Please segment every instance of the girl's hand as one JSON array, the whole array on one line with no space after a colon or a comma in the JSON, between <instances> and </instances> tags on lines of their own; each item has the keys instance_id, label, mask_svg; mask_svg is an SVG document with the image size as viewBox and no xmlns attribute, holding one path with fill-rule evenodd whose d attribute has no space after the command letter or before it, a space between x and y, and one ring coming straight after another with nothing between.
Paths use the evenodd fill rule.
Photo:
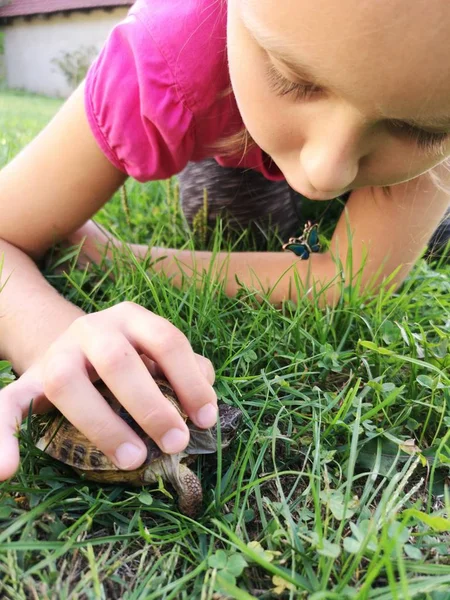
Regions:
<instances>
[{"instance_id":1,"label":"girl's hand","mask_svg":"<svg viewBox=\"0 0 450 600\"><path fill-rule=\"evenodd\" d=\"M96 222L89 220L84 225L68 236L58 244L58 248L53 247L48 256L46 264L53 265L57 259L59 264L53 267L53 272L59 274L70 270L72 260L67 260L61 263L61 257L67 248L81 245L79 253L77 257L76 266L80 269L85 269L91 262L100 265L105 258L113 258L113 245L123 251L125 244L106 231ZM113 279L112 273L110 276Z\"/></svg>"},{"instance_id":2,"label":"girl's hand","mask_svg":"<svg viewBox=\"0 0 450 600\"><path fill-rule=\"evenodd\" d=\"M124 244L111 234L107 232L96 222L89 220L83 226L72 233L64 240L64 244L69 246L78 245L82 242L81 252L77 262L78 268L83 268L91 261L99 265L105 257L112 258L111 252L113 246L123 249Z\"/></svg>"},{"instance_id":3,"label":"girl's hand","mask_svg":"<svg viewBox=\"0 0 450 600\"><path fill-rule=\"evenodd\" d=\"M214 370L209 360L194 353L186 337L167 320L131 302L124 302L109 309L80 317L51 345L43 357L29 368L18 380L10 384L0 392L0 481L13 475L19 464L19 445L15 434L21 421L28 413L30 402L33 398L33 411L37 413L45 412L53 405L121 469L135 469L143 463L147 453L144 443L138 436L109 406L91 382L101 378L127 410L164 452L175 453L185 448L189 440L188 428L176 410L162 394L150 374L161 371L172 385L186 413L199 427L206 428L215 424L217 416L217 398L212 386L214 379Z\"/></svg>"}]
</instances>

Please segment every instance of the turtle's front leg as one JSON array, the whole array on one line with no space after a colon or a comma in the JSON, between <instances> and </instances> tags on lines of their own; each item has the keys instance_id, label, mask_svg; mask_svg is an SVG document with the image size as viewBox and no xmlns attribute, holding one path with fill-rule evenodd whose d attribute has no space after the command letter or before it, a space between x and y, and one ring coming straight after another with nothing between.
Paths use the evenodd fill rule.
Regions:
<instances>
[{"instance_id":1,"label":"turtle's front leg","mask_svg":"<svg viewBox=\"0 0 450 600\"><path fill-rule=\"evenodd\" d=\"M201 511L203 496L201 484L195 473L180 461L187 456L181 453L173 455L163 454L160 461L151 465L147 470L144 481L150 483L157 480L156 475L160 475L173 486L177 493L179 498L179 507L181 511L188 516L194 517Z\"/></svg>"},{"instance_id":2,"label":"turtle's front leg","mask_svg":"<svg viewBox=\"0 0 450 600\"><path fill-rule=\"evenodd\" d=\"M177 476L171 478L171 483L175 488L179 496L179 507L181 512L191 517L196 517L202 508L203 494L201 484L195 473L188 467L184 463L180 463Z\"/></svg>"}]
</instances>

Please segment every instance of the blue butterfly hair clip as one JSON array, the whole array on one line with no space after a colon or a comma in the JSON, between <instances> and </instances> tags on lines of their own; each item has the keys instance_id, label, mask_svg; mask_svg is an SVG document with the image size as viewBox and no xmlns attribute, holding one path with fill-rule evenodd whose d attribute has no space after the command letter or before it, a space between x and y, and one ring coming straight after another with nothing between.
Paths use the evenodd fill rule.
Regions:
<instances>
[{"instance_id":1,"label":"blue butterfly hair clip","mask_svg":"<svg viewBox=\"0 0 450 600\"><path fill-rule=\"evenodd\" d=\"M315 253L320 251L321 246L319 242L318 229L318 224L312 224L309 221L305 224L303 233L300 237L294 238L296 237L289 238L288 242L282 245L282 250L290 250L297 256L304 260L308 260L311 253Z\"/></svg>"}]
</instances>

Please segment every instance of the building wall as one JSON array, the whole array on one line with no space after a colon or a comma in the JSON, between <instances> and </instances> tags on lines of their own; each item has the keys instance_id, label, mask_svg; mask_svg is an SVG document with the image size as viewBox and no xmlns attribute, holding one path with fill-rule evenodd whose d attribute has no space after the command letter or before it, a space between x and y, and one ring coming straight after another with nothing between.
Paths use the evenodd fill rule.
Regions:
<instances>
[{"instance_id":1,"label":"building wall","mask_svg":"<svg viewBox=\"0 0 450 600\"><path fill-rule=\"evenodd\" d=\"M0 85L2 82L6 75L6 69L4 55L2 54L0 54Z\"/></svg>"},{"instance_id":2,"label":"building wall","mask_svg":"<svg viewBox=\"0 0 450 600\"><path fill-rule=\"evenodd\" d=\"M95 48L98 52L112 27L125 17L129 9L125 7L118 7L111 10L95 10L85 13L81 12L53 15L46 17L34 17L28 20L21 18L15 18L12 23L4 27L5 38L4 42L5 50L6 81L8 86L50 96L66 97L71 93L72 89L60 67L52 61L63 58L63 53L81 52L92 56Z\"/></svg>"}]
</instances>

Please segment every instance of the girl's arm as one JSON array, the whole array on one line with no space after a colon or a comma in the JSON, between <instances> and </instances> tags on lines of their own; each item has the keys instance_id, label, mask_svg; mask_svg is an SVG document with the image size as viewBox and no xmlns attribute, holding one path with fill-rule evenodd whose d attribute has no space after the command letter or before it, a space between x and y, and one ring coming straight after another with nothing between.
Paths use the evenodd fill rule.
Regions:
<instances>
[{"instance_id":1,"label":"girl's arm","mask_svg":"<svg viewBox=\"0 0 450 600\"><path fill-rule=\"evenodd\" d=\"M103 205L126 179L126 175L114 167L99 149L88 124L84 106L84 84L81 84L42 132L0 171L0 238L12 244L35 259L41 257L49 247L79 227Z\"/></svg>"},{"instance_id":2,"label":"girl's arm","mask_svg":"<svg viewBox=\"0 0 450 600\"><path fill-rule=\"evenodd\" d=\"M214 275L224 280L226 293L231 296L236 294L239 287L238 281L254 289L270 292L270 299L275 304L289 298L296 299L298 293L294 274L300 279L300 294L308 293L313 285L318 290L324 288L326 303L333 304L339 296L342 283L341 270L338 265L342 264L346 284L362 270L360 281L362 289L369 288L373 291L385 278L398 269L392 282L399 286L420 255L450 203L450 194L437 188L427 173L413 180L391 187L389 195L381 188L366 188L353 191L334 232L329 251L312 255L308 261L301 261L289 252L250 252L232 253L218 252L212 265L212 253L205 251L195 251L148 247L144 245L132 244L127 245L137 257L144 258L150 256L156 271L165 273L172 278L174 284L180 287L183 274L188 277L212 269ZM72 243L79 243L85 235L84 253L95 262L99 262L103 253L102 248L109 243L120 247L121 243L90 222L70 239ZM435 170L441 177L442 183L450 187L450 177L447 169L442 166ZM350 244L352 249L352 264L347 261Z\"/></svg>"},{"instance_id":3,"label":"girl's arm","mask_svg":"<svg viewBox=\"0 0 450 600\"><path fill-rule=\"evenodd\" d=\"M117 170L103 155L93 137L85 115L82 85L65 104L45 129L6 166L0 172L0 316L0 357L10 359L18 372L23 372L71 322L81 315L82 311L65 300L45 281L32 259L40 259L50 246L81 225L104 204L125 179L125 175Z\"/></svg>"},{"instance_id":4,"label":"girl's arm","mask_svg":"<svg viewBox=\"0 0 450 600\"><path fill-rule=\"evenodd\" d=\"M434 169L434 174L440 178L441 190L434 182L428 172L408 182L390 187L389 193L382 188L366 188L353 191L347 203L348 218L352 237L352 247L353 273L357 273L365 261L366 266L362 274L362 286L366 287L379 284L399 268L393 280L397 286L401 284L417 260L423 252L433 233L445 215L447 209L450 205L450 173L443 163ZM347 220L344 213L339 221L331 243L332 251L344 261L350 245L347 233Z\"/></svg>"}]
</instances>

